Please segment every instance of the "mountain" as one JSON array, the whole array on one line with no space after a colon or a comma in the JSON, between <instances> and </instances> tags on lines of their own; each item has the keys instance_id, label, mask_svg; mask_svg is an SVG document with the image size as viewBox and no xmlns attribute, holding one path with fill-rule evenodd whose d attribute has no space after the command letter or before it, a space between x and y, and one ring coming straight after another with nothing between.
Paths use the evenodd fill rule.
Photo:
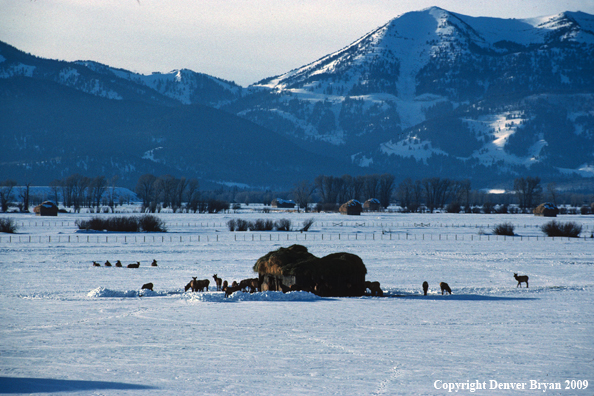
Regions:
<instances>
[{"instance_id":1,"label":"mountain","mask_svg":"<svg viewBox=\"0 0 594 396\"><path fill-rule=\"evenodd\" d=\"M564 178L572 174L594 177L594 16L578 12L566 12L555 16L527 19L474 18L435 7L397 17L344 48L307 65L278 76L265 79L249 87L249 93L225 108L275 131L289 135L310 150L331 153L337 158L348 158L361 167L372 166L399 174L404 173L418 177L442 174L454 176L465 175L484 183L493 183L526 173L533 173L548 178Z\"/></svg>"},{"instance_id":2,"label":"mountain","mask_svg":"<svg viewBox=\"0 0 594 396\"><path fill-rule=\"evenodd\" d=\"M276 188L289 188L297 181L315 178L321 168L333 172L358 172L353 165L307 152L280 135L234 115L200 104L183 105L137 82L125 83L124 79L104 78L98 73L77 64L44 60L29 59L22 66L8 65L0 73L10 69L17 71L14 75L0 79L0 180L13 179L21 183L46 184L55 179L61 179L75 173L90 176L103 175L107 177L118 175L120 184L133 189L141 174L150 173L158 176L168 174L178 177L198 178L203 188L224 184ZM61 78L66 70L75 70L76 79ZM10 55L2 50L1 55L6 63Z\"/></svg>"},{"instance_id":3,"label":"mountain","mask_svg":"<svg viewBox=\"0 0 594 396\"><path fill-rule=\"evenodd\" d=\"M129 180L141 173L196 175L217 182L288 186L301 178L311 178L318 174L394 173L398 179L430 177L471 178L474 187L508 186L517 176L540 176L544 181L593 180L594 174L594 16L580 12L566 12L553 16L525 19L504 19L466 16L435 7L401 15L345 47L314 62L244 88L232 82L187 70L143 75L89 61L66 62L37 58L0 42L0 137L6 143L0 150L0 174L40 175L92 172L122 172Z\"/></svg>"}]
</instances>

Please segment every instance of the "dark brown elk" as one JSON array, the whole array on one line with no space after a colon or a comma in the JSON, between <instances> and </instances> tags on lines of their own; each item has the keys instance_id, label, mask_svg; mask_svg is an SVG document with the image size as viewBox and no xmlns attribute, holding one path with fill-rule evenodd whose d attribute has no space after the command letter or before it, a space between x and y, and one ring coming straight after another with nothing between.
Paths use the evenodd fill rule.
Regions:
<instances>
[{"instance_id":1,"label":"dark brown elk","mask_svg":"<svg viewBox=\"0 0 594 396\"><path fill-rule=\"evenodd\" d=\"M237 281L233 281L231 287L237 287L238 286L238 282Z\"/></svg>"},{"instance_id":2,"label":"dark brown elk","mask_svg":"<svg viewBox=\"0 0 594 396\"><path fill-rule=\"evenodd\" d=\"M207 279L203 280L197 280L196 277L191 277L193 278L185 287L185 292L192 288L192 292L199 292L197 291L203 292L205 287L208 292L208 287L210 283L211 282Z\"/></svg>"},{"instance_id":3,"label":"dark brown elk","mask_svg":"<svg viewBox=\"0 0 594 396\"><path fill-rule=\"evenodd\" d=\"M214 274L213 277L216 285L217 291L220 291L222 287L222 279L217 277L217 274Z\"/></svg>"},{"instance_id":4,"label":"dark brown elk","mask_svg":"<svg viewBox=\"0 0 594 396\"><path fill-rule=\"evenodd\" d=\"M446 292L451 295L452 293L451 289L448 284L444 282L440 282L440 288L443 296L444 292Z\"/></svg>"},{"instance_id":5,"label":"dark brown elk","mask_svg":"<svg viewBox=\"0 0 594 396\"><path fill-rule=\"evenodd\" d=\"M93 262L93 266L100 267L101 266L98 262L94 261Z\"/></svg>"},{"instance_id":6,"label":"dark brown elk","mask_svg":"<svg viewBox=\"0 0 594 396\"><path fill-rule=\"evenodd\" d=\"M241 281L240 280L239 286L242 290L249 289L250 293L252 293L259 290L260 285L259 284L259 279L257 278L248 278L250 279L245 279Z\"/></svg>"},{"instance_id":7,"label":"dark brown elk","mask_svg":"<svg viewBox=\"0 0 594 396\"><path fill-rule=\"evenodd\" d=\"M227 289L228 285L228 281L224 280L226 281L223 281L222 287L221 290L224 291Z\"/></svg>"},{"instance_id":8,"label":"dark brown elk","mask_svg":"<svg viewBox=\"0 0 594 396\"><path fill-rule=\"evenodd\" d=\"M225 298L226 298L236 292L241 290L241 287L239 286L228 286L225 290Z\"/></svg>"},{"instance_id":9,"label":"dark brown elk","mask_svg":"<svg viewBox=\"0 0 594 396\"><path fill-rule=\"evenodd\" d=\"M139 268L140 264L140 262L135 263L137 264L129 264L128 263L127 268Z\"/></svg>"},{"instance_id":10,"label":"dark brown elk","mask_svg":"<svg viewBox=\"0 0 594 396\"><path fill-rule=\"evenodd\" d=\"M374 296L378 296L383 297L383 292L380 286L380 283L376 281L372 282L368 281L365 282L365 287L371 291L371 295Z\"/></svg>"},{"instance_id":11,"label":"dark brown elk","mask_svg":"<svg viewBox=\"0 0 594 396\"><path fill-rule=\"evenodd\" d=\"M282 292L285 293L292 291L291 288L291 287L285 285L281 282L278 283L278 284L280 287Z\"/></svg>"},{"instance_id":12,"label":"dark brown elk","mask_svg":"<svg viewBox=\"0 0 594 396\"><path fill-rule=\"evenodd\" d=\"M140 289L145 289L153 291L153 283L148 283L141 286L143 287Z\"/></svg>"},{"instance_id":13,"label":"dark brown elk","mask_svg":"<svg viewBox=\"0 0 594 396\"><path fill-rule=\"evenodd\" d=\"M113 265L108 261L110 260L107 260L104 265L107 267L111 267Z\"/></svg>"},{"instance_id":14,"label":"dark brown elk","mask_svg":"<svg viewBox=\"0 0 594 396\"><path fill-rule=\"evenodd\" d=\"M122 267L122 264L120 260L117 260L115 264L116 267Z\"/></svg>"},{"instance_id":15,"label":"dark brown elk","mask_svg":"<svg viewBox=\"0 0 594 396\"><path fill-rule=\"evenodd\" d=\"M516 273L514 273L514 277L518 283L517 287L521 287L521 283L523 282L527 283L526 284L527 289L529 286L528 282L529 278L527 275L518 276L518 274Z\"/></svg>"},{"instance_id":16,"label":"dark brown elk","mask_svg":"<svg viewBox=\"0 0 594 396\"><path fill-rule=\"evenodd\" d=\"M151 264L152 267L156 267L158 266L157 264L157 260L154 259Z\"/></svg>"},{"instance_id":17,"label":"dark brown elk","mask_svg":"<svg viewBox=\"0 0 594 396\"><path fill-rule=\"evenodd\" d=\"M428 288L429 286L427 281L424 281L422 285L424 294L426 297L428 290Z\"/></svg>"}]
</instances>

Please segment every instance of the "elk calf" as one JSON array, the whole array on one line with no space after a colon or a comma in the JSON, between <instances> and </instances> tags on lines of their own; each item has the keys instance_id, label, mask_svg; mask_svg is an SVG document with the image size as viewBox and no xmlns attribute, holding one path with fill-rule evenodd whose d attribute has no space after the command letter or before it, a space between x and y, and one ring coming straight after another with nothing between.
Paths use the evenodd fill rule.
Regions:
<instances>
[{"instance_id":1,"label":"elk calf","mask_svg":"<svg viewBox=\"0 0 594 396\"><path fill-rule=\"evenodd\" d=\"M440 282L440 288L443 296L444 292L446 292L451 295L452 293L451 289L448 284L444 282Z\"/></svg>"},{"instance_id":2,"label":"elk calf","mask_svg":"<svg viewBox=\"0 0 594 396\"><path fill-rule=\"evenodd\" d=\"M518 283L517 287L521 287L521 283L523 282L527 283L526 284L527 289L529 286L528 281L529 277L526 275L518 276L518 274L516 273L514 273L514 277Z\"/></svg>"}]
</instances>

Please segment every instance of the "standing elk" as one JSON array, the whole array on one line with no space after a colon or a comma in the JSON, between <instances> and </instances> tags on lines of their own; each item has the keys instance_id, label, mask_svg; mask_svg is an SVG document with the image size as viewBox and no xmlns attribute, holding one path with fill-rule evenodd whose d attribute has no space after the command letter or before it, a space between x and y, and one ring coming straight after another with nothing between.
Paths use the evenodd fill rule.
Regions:
<instances>
[{"instance_id":1,"label":"standing elk","mask_svg":"<svg viewBox=\"0 0 594 396\"><path fill-rule=\"evenodd\" d=\"M226 298L236 292L241 290L241 287L239 286L227 286L225 290L225 298Z\"/></svg>"},{"instance_id":2,"label":"standing elk","mask_svg":"<svg viewBox=\"0 0 594 396\"><path fill-rule=\"evenodd\" d=\"M429 286L427 281L424 281L422 285L423 291L425 296L427 295L428 289Z\"/></svg>"},{"instance_id":3,"label":"standing elk","mask_svg":"<svg viewBox=\"0 0 594 396\"><path fill-rule=\"evenodd\" d=\"M152 291L153 291L153 283L149 283L142 285L142 288L140 289L146 289Z\"/></svg>"},{"instance_id":4,"label":"standing elk","mask_svg":"<svg viewBox=\"0 0 594 396\"><path fill-rule=\"evenodd\" d=\"M203 280L197 280L197 277L192 277L192 279L185 287L185 291L187 291L190 289L194 292L199 292L197 291L203 292L205 287L208 292L208 287L210 283L211 282L207 279Z\"/></svg>"},{"instance_id":5,"label":"standing elk","mask_svg":"<svg viewBox=\"0 0 594 396\"><path fill-rule=\"evenodd\" d=\"M222 279L217 277L217 274L214 274L213 277L216 285L217 291L220 291L222 288Z\"/></svg>"},{"instance_id":6,"label":"standing elk","mask_svg":"<svg viewBox=\"0 0 594 396\"><path fill-rule=\"evenodd\" d=\"M440 288L443 296L444 292L446 292L451 295L452 293L451 289L448 284L444 282L440 282Z\"/></svg>"},{"instance_id":7,"label":"standing elk","mask_svg":"<svg viewBox=\"0 0 594 396\"><path fill-rule=\"evenodd\" d=\"M521 283L525 282L526 284L527 289L529 286L528 282L529 278L527 275L518 276L518 274L516 273L514 273L514 277L518 282L517 287L521 287Z\"/></svg>"}]
</instances>

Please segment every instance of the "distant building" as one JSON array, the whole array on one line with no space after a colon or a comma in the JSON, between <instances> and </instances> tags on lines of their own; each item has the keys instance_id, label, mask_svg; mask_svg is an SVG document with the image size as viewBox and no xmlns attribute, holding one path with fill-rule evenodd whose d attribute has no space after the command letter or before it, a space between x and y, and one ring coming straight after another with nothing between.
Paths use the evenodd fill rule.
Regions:
<instances>
[{"instance_id":1,"label":"distant building","mask_svg":"<svg viewBox=\"0 0 594 396\"><path fill-rule=\"evenodd\" d=\"M57 216L58 214L58 208L56 204L54 202L50 201L44 201L43 203L39 205L34 208L34 212L36 215L43 216Z\"/></svg>"},{"instance_id":2,"label":"distant building","mask_svg":"<svg viewBox=\"0 0 594 396\"><path fill-rule=\"evenodd\" d=\"M379 200L375 198L370 198L372 199L368 199L363 205L363 208L367 211L379 211L381 208L381 204Z\"/></svg>"},{"instance_id":3,"label":"distant building","mask_svg":"<svg viewBox=\"0 0 594 396\"><path fill-rule=\"evenodd\" d=\"M271 206L274 208L294 208L296 204L293 200L285 200L278 198L276 199L275 199L271 202Z\"/></svg>"},{"instance_id":4,"label":"distant building","mask_svg":"<svg viewBox=\"0 0 594 396\"><path fill-rule=\"evenodd\" d=\"M555 204L551 203L542 203L533 210L534 214L537 216L552 217L556 217L559 212L559 210Z\"/></svg>"},{"instance_id":5,"label":"distant building","mask_svg":"<svg viewBox=\"0 0 594 396\"><path fill-rule=\"evenodd\" d=\"M341 214L350 215L360 215L363 209L362 204L357 200L353 199L345 203L340 206L339 211Z\"/></svg>"}]
</instances>

